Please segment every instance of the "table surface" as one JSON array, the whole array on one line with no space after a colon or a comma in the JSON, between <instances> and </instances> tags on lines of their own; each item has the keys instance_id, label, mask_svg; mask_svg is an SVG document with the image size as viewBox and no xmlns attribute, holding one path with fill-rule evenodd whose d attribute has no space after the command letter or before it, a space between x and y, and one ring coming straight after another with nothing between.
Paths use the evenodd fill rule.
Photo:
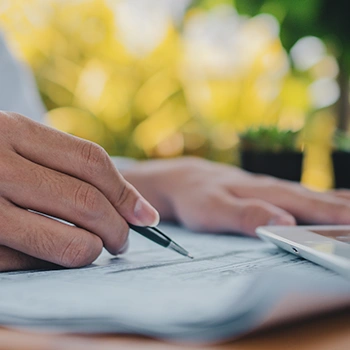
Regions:
<instances>
[{"instance_id":1,"label":"table surface","mask_svg":"<svg viewBox=\"0 0 350 350\"><path fill-rule=\"evenodd\" d=\"M0 328L0 350L114 350L119 349L158 350L195 349L224 350L262 350L266 349L273 350L287 349L310 350L350 350L350 308L339 312L321 315L312 319L304 320L281 326L265 331L248 335L234 342L218 345L196 347L186 344L177 345L139 337L105 335L101 336L61 335L55 335L25 332Z\"/></svg>"}]
</instances>

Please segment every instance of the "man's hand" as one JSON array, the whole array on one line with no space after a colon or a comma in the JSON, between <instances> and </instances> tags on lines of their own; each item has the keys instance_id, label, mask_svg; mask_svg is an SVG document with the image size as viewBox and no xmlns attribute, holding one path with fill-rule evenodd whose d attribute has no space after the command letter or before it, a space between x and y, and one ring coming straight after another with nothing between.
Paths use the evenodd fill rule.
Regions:
<instances>
[{"instance_id":1,"label":"man's hand","mask_svg":"<svg viewBox=\"0 0 350 350\"><path fill-rule=\"evenodd\" d=\"M122 251L127 239L129 230L127 222L137 225L156 225L160 218L155 209L120 175L113 165L107 153L100 147L92 143L60 132L34 122L18 114L0 112L0 271L44 267L51 263L67 267L77 267L89 264L97 258L103 246L112 254ZM71 226L39 214L40 213L62 219L76 225Z\"/></svg>"},{"instance_id":2,"label":"man's hand","mask_svg":"<svg viewBox=\"0 0 350 350\"><path fill-rule=\"evenodd\" d=\"M306 223L321 224L350 224L350 191L336 191L325 193L313 192L296 183L280 180L272 177L252 174L235 167L211 162L196 158L177 158L179 159L145 162L141 162L123 173L126 179L132 183L159 211L163 219L176 220L191 229L199 231L226 232L237 232L254 235L257 227L263 225L295 225L297 221Z\"/></svg>"}]
</instances>

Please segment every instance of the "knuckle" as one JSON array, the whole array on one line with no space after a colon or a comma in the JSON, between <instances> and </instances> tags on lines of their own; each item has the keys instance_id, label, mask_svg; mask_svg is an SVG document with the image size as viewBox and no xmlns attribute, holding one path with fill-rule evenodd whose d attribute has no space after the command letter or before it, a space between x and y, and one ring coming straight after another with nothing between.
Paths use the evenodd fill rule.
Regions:
<instances>
[{"instance_id":1,"label":"knuckle","mask_svg":"<svg viewBox=\"0 0 350 350\"><path fill-rule=\"evenodd\" d=\"M209 206L212 207L219 204L222 200L222 192L218 191L214 189L212 190L208 190L206 194L206 201Z\"/></svg>"},{"instance_id":2,"label":"knuckle","mask_svg":"<svg viewBox=\"0 0 350 350\"><path fill-rule=\"evenodd\" d=\"M2 128L8 126L8 124L11 120L8 112L2 111L1 109L0 113L0 117L1 123Z\"/></svg>"},{"instance_id":3,"label":"knuckle","mask_svg":"<svg viewBox=\"0 0 350 350\"><path fill-rule=\"evenodd\" d=\"M85 266L92 263L96 259L100 253L102 249L102 242L97 237L92 241L80 236L75 236L65 245L61 254L60 261L60 265L68 268L72 268Z\"/></svg>"},{"instance_id":4,"label":"knuckle","mask_svg":"<svg viewBox=\"0 0 350 350\"><path fill-rule=\"evenodd\" d=\"M19 123L23 123L24 121L28 120L26 117L18 113L14 112L0 111L1 124L2 128L4 126L13 126L14 124L19 125Z\"/></svg>"},{"instance_id":5,"label":"knuckle","mask_svg":"<svg viewBox=\"0 0 350 350\"><path fill-rule=\"evenodd\" d=\"M16 113L6 111L2 110L0 110L0 116L1 120L5 121L3 122L8 122L20 115Z\"/></svg>"},{"instance_id":6,"label":"knuckle","mask_svg":"<svg viewBox=\"0 0 350 350\"><path fill-rule=\"evenodd\" d=\"M246 211L250 214L252 214L260 211L265 209L264 208L263 203L261 203L261 201L254 199L247 201L244 206Z\"/></svg>"},{"instance_id":7,"label":"knuckle","mask_svg":"<svg viewBox=\"0 0 350 350\"><path fill-rule=\"evenodd\" d=\"M83 141L81 149L81 155L83 170L88 173L89 176L94 176L106 171L106 168L110 168L111 164L108 153L100 146L92 142L87 141Z\"/></svg>"},{"instance_id":8,"label":"knuckle","mask_svg":"<svg viewBox=\"0 0 350 350\"><path fill-rule=\"evenodd\" d=\"M0 141L3 140L9 144L14 144L15 140L22 137L27 137L28 131L31 127L31 125L36 123L28 118L18 113L4 111L0 111L0 120L1 130Z\"/></svg>"},{"instance_id":9,"label":"knuckle","mask_svg":"<svg viewBox=\"0 0 350 350\"><path fill-rule=\"evenodd\" d=\"M13 131L13 121L14 117L12 113L7 112L3 111L0 111L0 118L1 132L1 136L4 137L9 137Z\"/></svg>"},{"instance_id":10,"label":"knuckle","mask_svg":"<svg viewBox=\"0 0 350 350\"><path fill-rule=\"evenodd\" d=\"M238 224L241 231L247 233L251 233L253 229L254 231L256 221L258 221L256 219L266 212L265 208L264 208L263 204L256 200L249 200L243 205L241 209L241 213L239 216L239 222Z\"/></svg>"},{"instance_id":11,"label":"knuckle","mask_svg":"<svg viewBox=\"0 0 350 350\"><path fill-rule=\"evenodd\" d=\"M278 178L263 174L253 174L254 177L259 183L261 185L265 188L274 188L281 189L285 190L286 186L289 186L290 184L289 182Z\"/></svg>"},{"instance_id":12,"label":"knuckle","mask_svg":"<svg viewBox=\"0 0 350 350\"><path fill-rule=\"evenodd\" d=\"M186 217L186 224L191 230L198 231L202 230L209 231L215 231L217 226L211 215L207 214L213 212L214 208L221 207L222 197L222 193L218 191L213 191L209 190L206 194L202 201L201 200L202 205L199 209L194 212L188 213L190 212L183 213L183 217Z\"/></svg>"},{"instance_id":13,"label":"knuckle","mask_svg":"<svg viewBox=\"0 0 350 350\"><path fill-rule=\"evenodd\" d=\"M98 189L86 183L82 182L75 190L74 195L74 203L75 209L77 213L80 217L87 218L94 218L92 219L98 218L100 214L100 210L102 202L101 198L101 194Z\"/></svg>"},{"instance_id":14,"label":"knuckle","mask_svg":"<svg viewBox=\"0 0 350 350\"><path fill-rule=\"evenodd\" d=\"M329 214L328 215L328 220L326 220L330 223L337 224L343 224L341 223L347 224L349 221L350 208L348 204L342 203L341 204L329 205L324 212Z\"/></svg>"},{"instance_id":15,"label":"knuckle","mask_svg":"<svg viewBox=\"0 0 350 350\"><path fill-rule=\"evenodd\" d=\"M114 198L115 198L115 203L117 207L121 207L125 205L125 204L129 198L130 192L131 192L128 184L124 181L123 181L119 184L117 192Z\"/></svg>"}]
</instances>

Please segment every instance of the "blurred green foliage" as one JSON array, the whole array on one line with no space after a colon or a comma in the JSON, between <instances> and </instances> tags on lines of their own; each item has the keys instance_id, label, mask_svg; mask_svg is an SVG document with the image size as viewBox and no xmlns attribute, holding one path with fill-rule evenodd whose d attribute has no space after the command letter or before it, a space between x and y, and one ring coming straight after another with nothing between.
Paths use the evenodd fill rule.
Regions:
<instances>
[{"instance_id":1,"label":"blurred green foliage","mask_svg":"<svg viewBox=\"0 0 350 350\"><path fill-rule=\"evenodd\" d=\"M283 129L299 129L303 126L310 108L308 86L312 82L296 75L289 69L288 58L275 31L273 19L260 17L243 19L236 14L230 0L193 2L177 22L168 12L152 23L137 7L137 2L101 0L71 1L49 0L4 0L5 10L0 13L0 22L16 46L17 50L33 69L41 95L48 110L48 119L54 127L101 144L111 155L121 155L139 158L168 157L190 154L227 162L234 162L234 150L238 141L237 133L252 125L277 125ZM145 45L151 32L151 41L157 39L148 49ZM120 15L128 7L130 11ZM141 17L135 22L138 12Z\"/></svg>"},{"instance_id":2,"label":"blurred green foliage","mask_svg":"<svg viewBox=\"0 0 350 350\"><path fill-rule=\"evenodd\" d=\"M251 127L275 127L275 134L265 135L264 145L273 148L280 136L278 130L299 130L303 128L313 108L310 90L313 84L326 76L327 60L314 69L322 74L301 74L291 69L291 62L278 34L278 22L271 16L259 16L263 12L274 13L282 25L282 40L288 49L296 39L305 34L310 34L322 0L271 1L194 0L177 19L166 11L161 17L153 18L164 3L160 1L154 11L146 13L138 0L0 0L0 23L16 51L33 69L41 95L48 110L47 119L56 128L101 144L110 154L142 158L196 155L219 161L234 163L239 139L238 134ZM328 149L325 140L332 131L332 116L312 127L320 136L320 141L310 160L315 163L307 169L307 183L323 188L330 186L329 165L322 158ZM290 17L290 31L294 38L288 38L284 25ZM233 4L242 12L257 16L238 16ZM292 28L292 18L299 18L301 22ZM280 141L286 148L293 141ZM336 63L331 70L337 71Z\"/></svg>"},{"instance_id":3,"label":"blurred green foliage","mask_svg":"<svg viewBox=\"0 0 350 350\"><path fill-rule=\"evenodd\" d=\"M334 134L333 141L333 146L335 150L339 151L343 151L350 152L350 136L348 133L340 131L338 131Z\"/></svg>"},{"instance_id":4,"label":"blurred green foliage","mask_svg":"<svg viewBox=\"0 0 350 350\"><path fill-rule=\"evenodd\" d=\"M232 0L239 12L253 16L259 13L269 13L275 16L279 20L281 27L280 37L284 47L288 50L301 38L307 36L315 36L324 40L327 44L329 51L337 58L340 70L339 81L340 96L338 106L337 127L342 130L348 130L350 121L349 83L350 71L350 41L349 39L350 27L349 15L350 11L350 4L348 0L238 0Z\"/></svg>"},{"instance_id":5,"label":"blurred green foliage","mask_svg":"<svg viewBox=\"0 0 350 350\"><path fill-rule=\"evenodd\" d=\"M240 13L253 16L259 13L269 13L275 16L279 21L281 25L281 41L288 51L300 38L307 36L317 36L331 43L331 44L336 51L333 53L346 57L347 66L350 70L350 42L348 38L350 27L349 15L350 11L350 5L348 0L251 0L233 0L233 2Z\"/></svg>"},{"instance_id":6,"label":"blurred green foliage","mask_svg":"<svg viewBox=\"0 0 350 350\"><path fill-rule=\"evenodd\" d=\"M281 130L274 126L269 127L249 128L245 132L240 134L240 148L245 151L266 152L272 152L276 153L283 152L291 152L300 151L300 141L299 139L300 133L296 131L286 130Z\"/></svg>"}]
</instances>

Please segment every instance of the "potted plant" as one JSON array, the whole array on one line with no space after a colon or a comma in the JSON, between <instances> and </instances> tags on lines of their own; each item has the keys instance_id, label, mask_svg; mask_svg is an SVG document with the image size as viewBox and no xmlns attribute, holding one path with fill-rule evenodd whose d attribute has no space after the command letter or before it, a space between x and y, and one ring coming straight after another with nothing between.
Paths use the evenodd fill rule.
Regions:
<instances>
[{"instance_id":1,"label":"potted plant","mask_svg":"<svg viewBox=\"0 0 350 350\"><path fill-rule=\"evenodd\" d=\"M333 168L334 174L334 188L350 188L350 135L344 132L337 131L334 136L333 141L334 149L332 153Z\"/></svg>"},{"instance_id":2,"label":"potted plant","mask_svg":"<svg viewBox=\"0 0 350 350\"><path fill-rule=\"evenodd\" d=\"M300 182L302 170L302 162L303 158L301 150L299 132L290 130L280 130L274 126L268 127L250 128L240 135L240 145L241 167L246 170L255 173L265 174L287 180Z\"/></svg>"}]
</instances>

